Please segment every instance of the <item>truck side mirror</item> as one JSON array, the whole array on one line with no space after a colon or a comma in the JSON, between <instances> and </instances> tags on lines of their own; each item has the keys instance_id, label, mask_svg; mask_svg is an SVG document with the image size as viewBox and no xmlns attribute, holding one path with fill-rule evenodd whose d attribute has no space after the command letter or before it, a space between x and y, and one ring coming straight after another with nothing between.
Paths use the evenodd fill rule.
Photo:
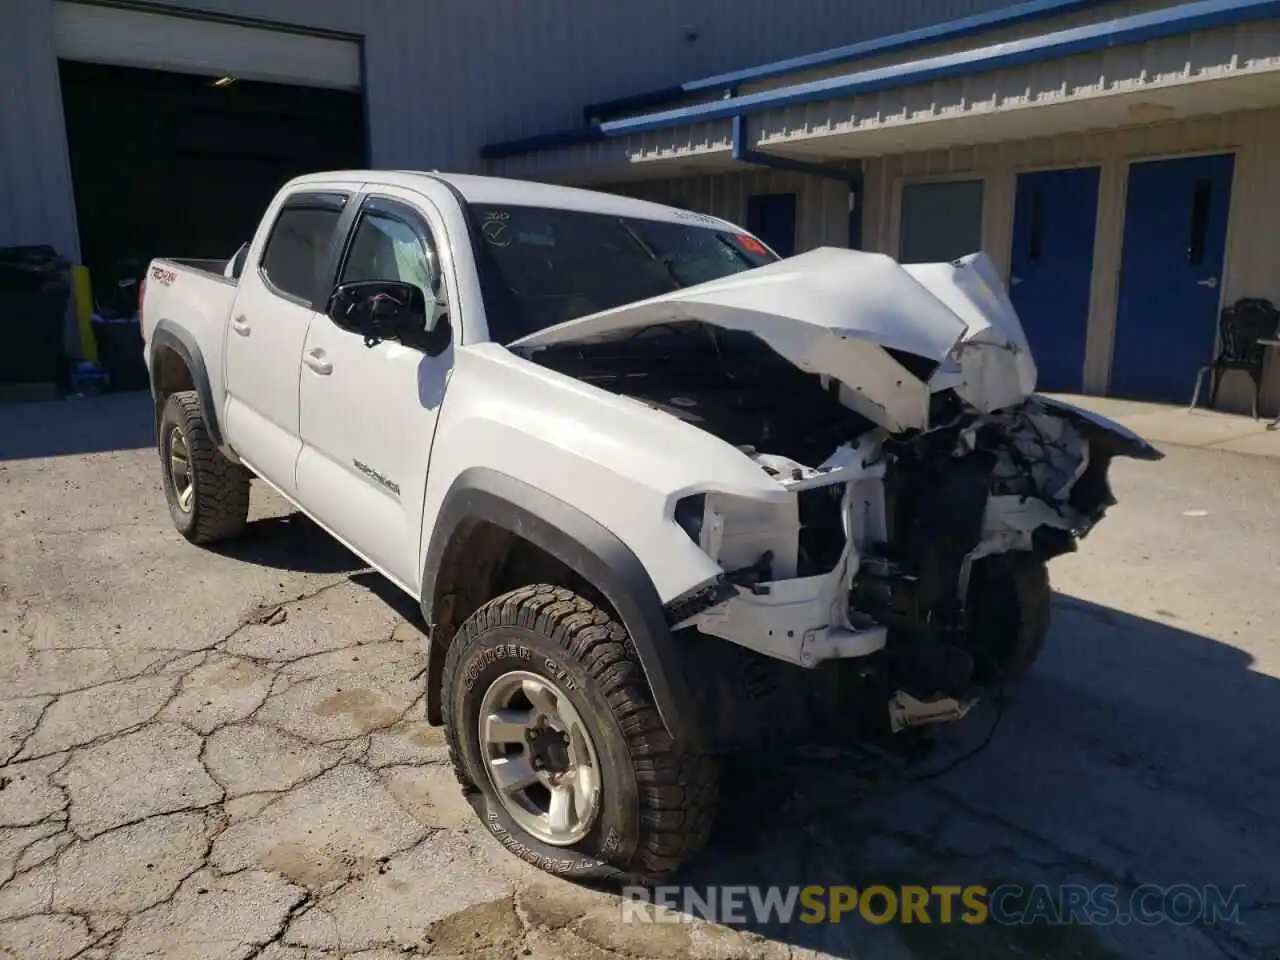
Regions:
<instances>
[{"instance_id":1,"label":"truck side mirror","mask_svg":"<svg viewBox=\"0 0 1280 960\"><path fill-rule=\"evenodd\" d=\"M434 307L429 311L422 289L412 284L395 281L359 281L338 286L329 300L327 314L340 328L363 336L366 345L371 347L383 341L394 340L422 349L432 356L440 354L451 340L448 318ZM428 316L435 314L436 322L428 328Z\"/></svg>"}]
</instances>

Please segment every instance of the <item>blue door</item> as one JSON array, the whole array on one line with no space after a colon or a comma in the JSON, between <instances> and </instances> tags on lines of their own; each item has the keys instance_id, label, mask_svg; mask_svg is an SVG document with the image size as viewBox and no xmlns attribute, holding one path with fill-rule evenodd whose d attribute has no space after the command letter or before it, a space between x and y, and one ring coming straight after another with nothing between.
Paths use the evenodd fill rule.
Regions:
<instances>
[{"instance_id":1,"label":"blue door","mask_svg":"<svg viewBox=\"0 0 1280 960\"><path fill-rule=\"evenodd\" d=\"M1116 396L1155 401L1186 402L1190 397L1197 368L1211 360L1216 333L1234 157L1230 154L1136 163L1130 167L1117 313L1109 393Z\"/></svg>"},{"instance_id":2,"label":"blue door","mask_svg":"<svg viewBox=\"0 0 1280 960\"><path fill-rule=\"evenodd\" d=\"M1017 178L1009 295L1027 334L1039 374L1037 388L1044 391L1078 392L1082 389L1100 172L1096 167L1023 173Z\"/></svg>"},{"instance_id":3,"label":"blue door","mask_svg":"<svg viewBox=\"0 0 1280 960\"><path fill-rule=\"evenodd\" d=\"M782 258L794 256L796 244L796 216L797 202L795 193L748 196L747 204L747 229L771 248Z\"/></svg>"}]
</instances>

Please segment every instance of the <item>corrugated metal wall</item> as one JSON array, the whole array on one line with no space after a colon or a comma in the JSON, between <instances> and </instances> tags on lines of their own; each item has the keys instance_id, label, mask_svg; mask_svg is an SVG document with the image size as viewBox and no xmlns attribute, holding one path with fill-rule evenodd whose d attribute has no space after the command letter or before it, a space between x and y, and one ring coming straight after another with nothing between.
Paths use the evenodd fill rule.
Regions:
<instances>
[{"instance_id":1,"label":"corrugated metal wall","mask_svg":"<svg viewBox=\"0 0 1280 960\"><path fill-rule=\"evenodd\" d=\"M5 0L0 31L0 246L24 244L51 244L66 256L78 256L74 206L52 29L53 6L49 0Z\"/></svg>"},{"instance_id":2,"label":"corrugated metal wall","mask_svg":"<svg viewBox=\"0 0 1280 960\"><path fill-rule=\"evenodd\" d=\"M805 0L799 7L774 0L559 0L553 4L516 0L437 0L431 4L432 26L445 39L432 51L440 58L431 76L449 84L448 92L463 107L458 118L467 124L464 138L469 145L530 135L579 124L586 103L628 95L731 69L744 67L1011 4L1009 0L906 0L896 3L851 3L846 0ZM685 25L696 30L697 40L685 40Z\"/></svg>"},{"instance_id":3,"label":"corrugated metal wall","mask_svg":"<svg viewBox=\"0 0 1280 960\"><path fill-rule=\"evenodd\" d=\"M781 0L557 0L556 4L521 0L164 0L154 6L201 11L364 37L372 159L377 166L475 169L482 143L538 133L578 123L585 103L636 93L698 77L1008 5L1012 0L915 0L894 4L849 3L845 0L806 0L802 15L789 14ZM0 243L51 242L74 255L76 237L52 34L52 0L5 0L0 52ZM686 25L696 32L697 40L686 40Z\"/></svg>"},{"instance_id":4,"label":"corrugated metal wall","mask_svg":"<svg viewBox=\"0 0 1280 960\"><path fill-rule=\"evenodd\" d=\"M739 90L740 95L846 74L851 72L876 69L892 65L1013 41L1171 7L1187 2L1187 0L1117 0L1098 6L1073 11L1068 14L984 31L979 35L913 47L909 49L849 63L845 63L742 85Z\"/></svg>"}]
</instances>

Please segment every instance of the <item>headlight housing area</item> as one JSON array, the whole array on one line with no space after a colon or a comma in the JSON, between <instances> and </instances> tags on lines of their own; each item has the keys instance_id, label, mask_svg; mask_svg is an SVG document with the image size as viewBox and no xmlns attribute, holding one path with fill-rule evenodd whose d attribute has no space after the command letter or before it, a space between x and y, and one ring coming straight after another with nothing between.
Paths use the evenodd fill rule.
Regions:
<instances>
[{"instance_id":1,"label":"headlight housing area","mask_svg":"<svg viewBox=\"0 0 1280 960\"><path fill-rule=\"evenodd\" d=\"M701 538L705 515L706 499L706 494L694 494L683 498L677 502L674 511L674 518L676 522L689 536L695 544L701 545Z\"/></svg>"},{"instance_id":2,"label":"headlight housing area","mask_svg":"<svg viewBox=\"0 0 1280 960\"><path fill-rule=\"evenodd\" d=\"M762 500L714 492L686 495L675 504L673 520L706 554L728 572L757 566L766 553L771 555L768 565L774 578L783 579L795 576L800 527L797 497L793 494L782 499Z\"/></svg>"}]
</instances>

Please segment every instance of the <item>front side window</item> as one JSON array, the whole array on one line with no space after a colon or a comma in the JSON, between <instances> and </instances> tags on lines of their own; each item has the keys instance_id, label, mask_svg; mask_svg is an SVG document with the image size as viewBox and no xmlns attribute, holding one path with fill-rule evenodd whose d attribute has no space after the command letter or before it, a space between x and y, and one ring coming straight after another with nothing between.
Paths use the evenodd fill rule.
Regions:
<instances>
[{"instance_id":1,"label":"front side window","mask_svg":"<svg viewBox=\"0 0 1280 960\"><path fill-rule=\"evenodd\" d=\"M260 262L260 267L265 278L276 291L310 303L316 298L328 268L330 245L341 214L339 209L324 206L290 205L282 210L273 228Z\"/></svg>"},{"instance_id":2,"label":"front side window","mask_svg":"<svg viewBox=\"0 0 1280 960\"><path fill-rule=\"evenodd\" d=\"M503 345L550 326L758 267L776 260L754 237L726 230L693 215L688 222L663 222L552 208L470 204L475 246L491 339Z\"/></svg>"},{"instance_id":3,"label":"front side window","mask_svg":"<svg viewBox=\"0 0 1280 960\"><path fill-rule=\"evenodd\" d=\"M430 303L432 298L431 281L427 245L419 231L402 219L380 211L366 211L361 217L342 271L340 283L367 281L396 281L412 284L422 291L425 302Z\"/></svg>"}]
</instances>

